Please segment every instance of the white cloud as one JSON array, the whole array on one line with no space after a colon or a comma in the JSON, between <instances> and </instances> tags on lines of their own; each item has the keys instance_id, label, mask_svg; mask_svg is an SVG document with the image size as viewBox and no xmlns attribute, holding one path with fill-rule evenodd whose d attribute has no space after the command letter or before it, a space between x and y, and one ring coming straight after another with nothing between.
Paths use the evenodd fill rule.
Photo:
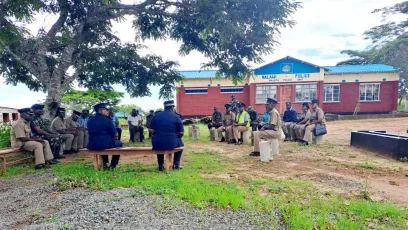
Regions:
<instances>
[{"instance_id":1,"label":"white cloud","mask_svg":"<svg viewBox=\"0 0 408 230\"><path fill-rule=\"evenodd\" d=\"M402 1L400 0L303 0L303 8L296 12L293 18L297 21L297 25L293 28L285 28L281 30L280 45L276 46L273 54L264 57L265 62L270 62L288 55L319 65L334 65L338 62L347 58L347 56L340 55L340 51L346 49L363 49L369 45L369 41L363 39L363 35L364 31L381 23L381 19L380 15L371 13L374 9L391 6ZM174 41L149 41L143 43L149 48L143 53L149 53L162 55L165 60L174 60L180 62L180 69L185 70L199 69L202 63L208 61L204 56L197 52L193 52L189 55L185 57L179 56L178 51L180 44ZM0 106L20 107L35 103L40 99L44 99L44 94L31 92L24 86L19 85L18 87L7 86L6 89L13 88L19 93L13 94L9 90L5 90L4 84L0 83ZM162 107L162 103L158 98L158 87L152 89L152 97L132 99L127 95L122 101L122 103L135 103L145 109ZM134 42L135 34L130 20L119 23L115 23L114 28L120 38L126 42ZM55 17L49 16L45 18L39 18L36 24L29 26L34 34L40 26L48 28L55 19ZM137 0L126 0L125 3L137 3ZM119 87L119 91L124 91L124 89Z\"/></svg>"}]
</instances>

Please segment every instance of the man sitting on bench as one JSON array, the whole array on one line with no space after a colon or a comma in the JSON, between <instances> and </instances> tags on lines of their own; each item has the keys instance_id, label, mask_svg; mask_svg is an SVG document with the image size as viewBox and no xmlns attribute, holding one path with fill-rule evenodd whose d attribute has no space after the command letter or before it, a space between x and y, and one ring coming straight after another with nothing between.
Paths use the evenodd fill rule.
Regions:
<instances>
[{"instance_id":1,"label":"man sitting on bench","mask_svg":"<svg viewBox=\"0 0 408 230\"><path fill-rule=\"evenodd\" d=\"M109 112L105 103L101 103L94 106L95 116L89 119L87 126L88 126L89 142L87 148L90 150L103 150L113 148L123 147L123 145L118 139L118 134L112 122L108 117L109 116ZM115 169L119 163L120 155L116 155L112 156L111 164L108 167L109 160L107 155L103 155L103 163L104 169Z\"/></svg>"},{"instance_id":2,"label":"man sitting on bench","mask_svg":"<svg viewBox=\"0 0 408 230\"><path fill-rule=\"evenodd\" d=\"M29 123L33 119L33 114L30 108L25 108L17 111L20 113L20 118L12 124L11 133L11 147L15 149L20 149L24 151L34 152L35 160L35 169L42 169L47 167L46 163L50 165L56 164L58 163L54 158L48 141L40 138L34 137L30 137L31 129Z\"/></svg>"}]
</instances>

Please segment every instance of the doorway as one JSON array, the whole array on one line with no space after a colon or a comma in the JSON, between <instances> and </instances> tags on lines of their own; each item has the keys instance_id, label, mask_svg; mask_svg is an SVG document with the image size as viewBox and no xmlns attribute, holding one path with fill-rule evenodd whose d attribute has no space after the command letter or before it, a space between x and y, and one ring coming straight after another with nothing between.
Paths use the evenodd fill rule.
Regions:
<instances>
[{"instance_id":1,"label":"doorway","mask_svg":"<svg viewBox=\"0 0 408 230\"><path fill-rule=\"evenodd\" d=\"M280 86L280 100L279 113L282 114L285 112L286 108L286 102L292 102L292 85L288 85L284 86Z\"/></svg>"}]
</instances>

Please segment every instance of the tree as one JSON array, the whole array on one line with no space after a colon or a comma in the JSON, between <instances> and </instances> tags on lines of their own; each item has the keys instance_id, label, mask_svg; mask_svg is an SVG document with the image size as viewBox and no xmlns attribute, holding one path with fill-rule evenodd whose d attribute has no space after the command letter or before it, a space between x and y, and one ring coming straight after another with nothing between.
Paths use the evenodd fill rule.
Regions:
<instances>
[{"instance_id":1,"label":"tree","mask_svg":"<svg viewBox=\"0 0 408 230\"><path fill-rule=\"evenodd\" d=\"M134 104L126 104L122 105L119 105L114 107L114 110L117 112L123 113L127 115L130 114L133 109L135 109L146 114L141 107L138 106Z\"/></svg>"},{"instance_id":2,"label":"tree","mask_svg":"<svg viewBox=\"0 0 408 230\"><path fill-rule=\"evenodd\" d=\"M403 98L407 97L408 89L408 35L407 31L408 25L408 19L397 23L393 21L387 22L386 20L388 16L396 14L408 14L408 0L390 7L374 10L373 13L381 12L384 19L384 24L374 27L364 33L366 39L370 39L373 43L367 49L363 51L345 50L340 53L347 54L352 58L348 60L340 62L336 65L348 65L371 64L376 64L381 63L391 65L400 69L399 98L399 102L400 104Z\"/></svg>"},{"instance_id":3,"label":"tree","mask_svg":"<svg viewBox=\"0 0 408 230\"><path fill-rule=\"evenodd\" d=\"M219 67L219 73L227 77L231 76L234 82L240 81L250 73L249 62L262 63L261 56L272 52L282 27L293 26L295 21L288 19L301 4L287 0L135 0L133 4L126 4L116 0L2 0L0 4L0 69L9 84L25 83L31 90L43 90L47 92L46 103L51 114L55 111L65 92L76 79L80 86L92 89L111 89L111 85L117 83L123 84L132 97L150 96L149 85L161 85L160 96L168 99L175 88L175 82L183 80L176 70L178 63L171 61L164 61L160 56L139 54L140 45L123 43L112 31L112 20L121 21L127 16L133 16L133 23L137 36L140 40L151 39L171 39L181 42L180 54L185 55L195 50L210 58L210 62L203 64L203 68ZM43 27L37 35L30 34L25 24L33 22L39 14L42 18L51 17L57 18L49 29Z\"/></svg>"},{"instance_id":4,"label":"tree","mask_svg":"<svg viewBox=\"0 0 408 230\"><path fill-rule=\"evenodd\" d=\"M84 109L92 110L93 106L98 103L106 103L110 106L116 106L120 101L124 94L120 92L118 92L111 90L106 91L98 90L93 90L83 91L75 90L71 89L64 95L61 102L61 106L66 108L69 110L76 110L80 111Z\"/></svg>"}]
</instances>

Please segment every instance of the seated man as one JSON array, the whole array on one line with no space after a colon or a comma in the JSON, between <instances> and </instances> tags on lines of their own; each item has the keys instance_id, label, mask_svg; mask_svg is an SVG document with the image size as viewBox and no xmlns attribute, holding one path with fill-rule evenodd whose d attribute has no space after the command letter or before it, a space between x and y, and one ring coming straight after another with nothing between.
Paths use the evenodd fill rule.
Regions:
<instances>
[{"instance_id":1,"label":"seated man","mask_svg":"<svg viewBox=\"0 0 408 230\"><path fill-rule=\"evenodd\" d=\"M55 133L50 129L51 123L49 120L42 118L42 116L44 113L44 105L38 104L34 104L31 108L34 114L34 116L30 123L31 130L34 137L37 137L48 141L55 159L62 159L66 157L62 156L63 152L63 143L64 141L61 136L57 133Z\"/></svg>"},{"instance_id":2,"label":"seated man","mask_svg":"<svg viewBox=\"0 0 408 230\"><path fill-rule=\"evenodd\" d=\"M116 130L117 130L118 134L118 139L120 142L121 138L122 130L119 124L119 120L118 119L114 114L113 110L109 110L109 117L114 125Z\"/></svg>"},{"instance_id":3,"label":"seated man","mask_svg":"<svg viewBox=\"0 0 408 230\"><path fill-rule=\"evenodd\" d=\"M153 118L155 114L155 111L154 110L150 110L148 115L146 117L146 127L149 129L151 122L151 121ZM149 131L149 140L152 136L150 132Z\"/></svg>"},{"instance_id":4,"label":"seated man","mask_svg":"<svg viewBox=\"0 0 408 230\"><path fill-rule=\"evenodd\" d=\"M258 130L260 130L265 124L269 123L270 115L270 113L268 111L268 104L266 104L265 107L266 111L263 115L262 117L262 121L260 122L258 126Z\"/></svg>"},{"instance_id":5,"label":"seated man","mask_svg":"<svg viewBox=\"0 0 408 230\"><path fill-rule=\"evenodd\" d=\"M32 119L33 115L30 108L25 108L17 111L20 113L20 118L12 124L11 132L11 147L16 149L20 149L25 151L34 152L35 160L35 169L39 169L46 168L46 163L52 165L58 163L53 157L51 149L48 141L37 137L30 137L31 129L29 123Z\"/></svg>"},{"instance_id":6,"label":"seated man","mask_svg":"<svg viewBox=\"0 0 408 230\"><path fill-rule=\"evenodd\" d=\"M311 116L308 122L307 122L304 136L300 143L301 146L305 146L312 142L313 136L313 132L317 124L325 125L325 118L324 111L318 106L319 104L319 100L315 99L313 100L312 101L312 107L313 109L311 113Z\"/></svg>"},{"instance_id":7,"label":"seated man","mask_svg":"<svg viewBox=\"0 0 408 230\"><path fill-rule=\"evenodd\" d=\"M223 118L222 117L222 113L218 111L218 107L214 107L214 111L212 115L212 119L211 121L208 125L208 129L211 130L212 128L216 128L217 129L222 126L222 122Z\"/></svg>"},{"instance_id":8,"label":"seated man","mask_svg":"<svg viewBox=\"0 0 408 230\"><path fill-rule=\"evenodd\" d=\"M269 139L279 139L281 135L281 120L279 112L275 109L277 102L277 101L268 97L267 101L268 110L270 114L270 119L268 123L263 126L260 130L254 133L254 151L249 155L252 156L260 156L259 144L262 139L268 140Z\"/></svg>"},{"instance_id":9,"label":"seated man","mask_svg":"<svg viewBox=\"0 0 408 230\"><path fill-rule=\"evenodd\" d=\"M179 115L174 112L174 100L164 101L164 112L156 113L151 122L149 127L149 132L153 134L152 141L153 150L161 151L172 150L176 148L184 145L181 139L184 134L184 128L181 120ZM182 150L174 155L173 164L173 169L179 169L180 159L182 154ZM159 171L164 171L164 154L158 154L157 156Z\"/></svg>"},{"instance_id":10,"label":"seated man","mask_svg":"<svg viewBox=\"0 0 408 230\"><path fill-rule=\"evenodd\" d=\"M72 115L66 119L65 120L65 124L68 130L77 130L78 132L77 140L78 146L78 150L83 148L86 147L85 142L88 138L88 133L86 129L81 127L80 126L78 122L79 117L81 116L81 112L74 110Z\"/></svg>"},{"instance_id":11,"label":"seated man","mask_svg":"<svg viewBox=\"0 0 408 230\"><path fill-rule=\"evenodd\" d=\"M64 154L68 154L77 153L78 151L78 131L74 130L71 130L67 128L64 121L65 115L65 109L63 108L58 108L57 110L55 119L52 121L51 126L52 131L60 134L63 140L65 141Z\"/></svg>"},{"instance_id":12,"label":"seated man","mask_svg":"<svg viewBox=\"0 0 408 230\"><path fill-rule=\"evenodd\" d=\"M305 131L307 124L306 124L309 120L311 116L311 113L309 109L309 103L306 102L302 104L302 109L303 111L299 119L299 121L294 127L295 132L296 136L296 139L299 141L303 139Z\"/></svg>"},{"instance_id":13,"label":"seated man","mask_svg":"<svg viewBox=\"0 0 408 230\"><path fill-rule=\"evenodd\" d=\"M91 150L103 150L113 148L123 147L123 145L118 139L117 141L118 136L117 132L110 118L108 118L109 114L106 103L101 103L94 106L95 116L89 119L88 124L89 142L87 148ZM119 163L120 155L113 155L111 161L110 166L108 166L109 160L108 156L104 154L103 159L103 164L105 169L115 169Z\"/></svg>"},{"instance_id":14,"label":"seated man","mask_svg":"<svg viewBox=\"0 0 408 230\"><path fill-rule=\"evenodd\" d=\"M87 123L89 119L89 110L82 110L82 112L77 122L81 128L83 128L85 134L84 147L86 147L88 143L89 138L88 135Z\"/></svg>"},{"instance_id":15,"label":"seated man","mask_svg":"<svg viewBox=\"0 0 408 230\"><path fill-rule=\"evenodd\" d=\"M223 126L222 126L217 129L218 133L218 137L221 137L221 142L224 142L228 139L227 141L230 142L230 138L231 140L233 138L233 134L232 129L235 119L235 115L232 111L232 106L229 104L225 104L226 112L223 117ZM226 135L228 138L225 138L222 133L226 131Z\"/></svg>"},{"instance_id":16,"label":"seated man","mask_svg":"<svg viewBox=\"0 0 408 230\"><path fill-rule=\"evenodd\" d=\"M248 106L248 109L247 110L250 117L250 125L252 129L252 131L257 131L259 122L258 119L258 115L257 111L254 110L252 106Z\"/></svg>"},{"instance_id":17,"label":"seated man","mask_svg":"<svg viewBox=\"0 0 408 230\"><path fill-rule=\"evenodd\" d=\"M239 112L236 116L235 122L233 126L233 131L235 143L236 145L240 145L242 144L241 133L249 130L250 124L249 120L249 116L247 112L245 110L245 104L243 103L241 103L239 104L238 105Z\"/></svg>"},{"instance_id":18,"label":"seated man","mask_svg":"<svg viewBox=\"0 0 408 230\"><path fill-rule=\"evenodd\" d=\"M294 131L293 126L297 121L297 114L296 110L292 107L292 103L290 102L286 102L286 111L284 112L282 128L285 135L285 140L283 141L294 141L295 139L295 135Z\"/></svg>"},{"instance_id":19,"label":"seated man","mask_svg":"<svg viewBox=\"0 0 408 230\"><path fill-rule=\"evenodd\" d=\"M143 119L136 109L132 109L132 112L130 117L129 115L127 121L128 119L130 138L130 140L133 144L135 141L135 135L138 130L140 137L140 142L144 142L144 130L142 124Z\"/></svg>"}]
</instances>

